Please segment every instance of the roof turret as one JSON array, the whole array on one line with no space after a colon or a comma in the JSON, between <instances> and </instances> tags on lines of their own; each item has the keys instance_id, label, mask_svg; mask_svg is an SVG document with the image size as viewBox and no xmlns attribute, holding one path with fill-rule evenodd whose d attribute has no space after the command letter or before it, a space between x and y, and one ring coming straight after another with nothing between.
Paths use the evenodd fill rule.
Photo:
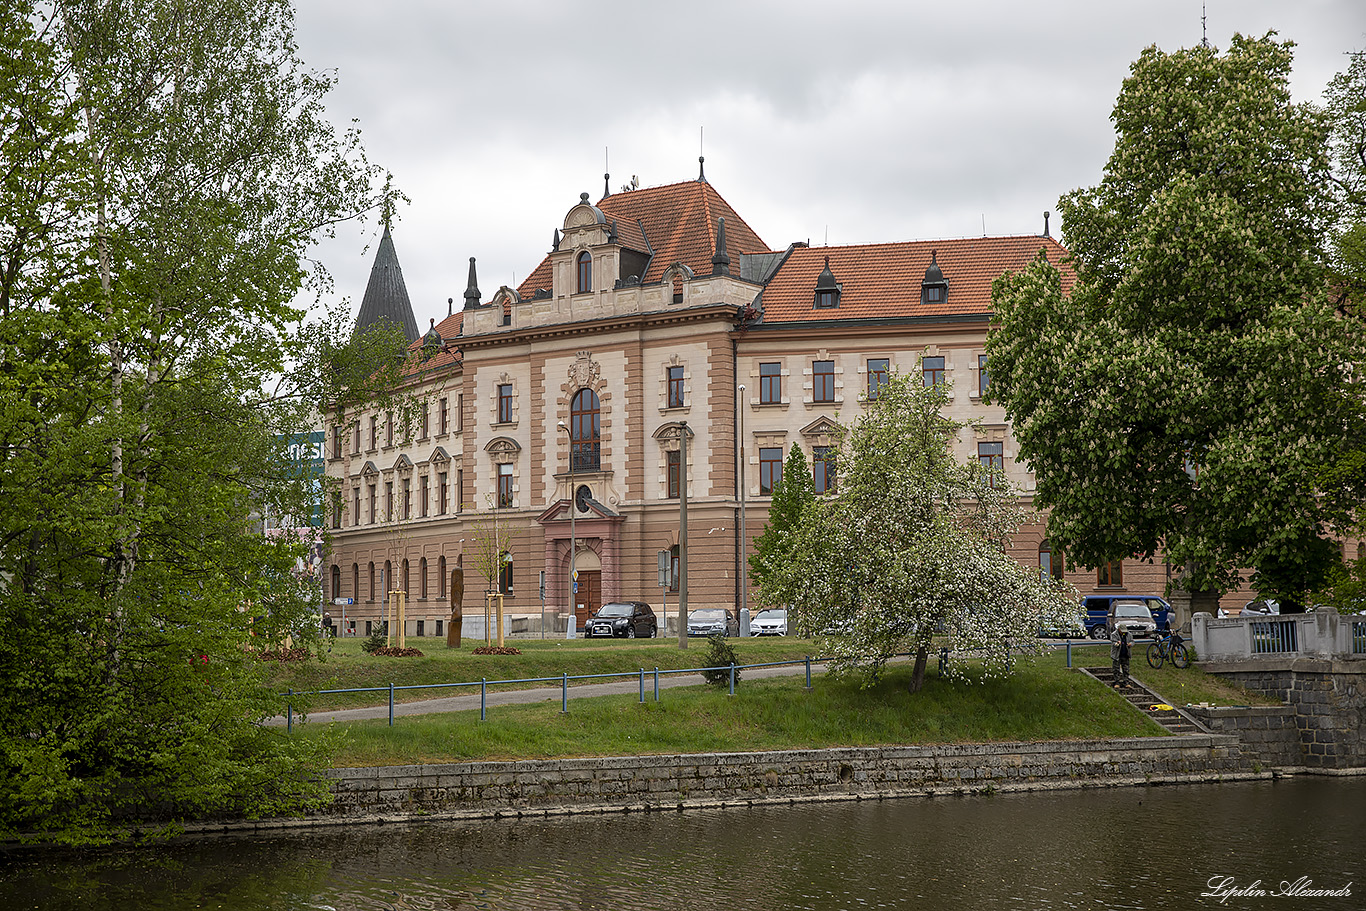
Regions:
<instances>
[{"instance_id":1,"label":"roof turret","mask_svg":"<svg viewBox=\"0 0 1366 911\"><path fill-rule=\"evenodd\" d=\"M353 336L386 324L401 329L410 343L419 339L419 332L388 225L386 224L375 258L354 331Z\"/></svg>"}]
</instances>

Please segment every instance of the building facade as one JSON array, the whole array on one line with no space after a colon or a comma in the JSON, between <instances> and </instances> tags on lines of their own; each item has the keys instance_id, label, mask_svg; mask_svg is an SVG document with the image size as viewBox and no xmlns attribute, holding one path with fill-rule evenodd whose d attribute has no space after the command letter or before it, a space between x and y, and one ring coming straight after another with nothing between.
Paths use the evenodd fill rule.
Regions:
<instances>
[{"instance_id":1,"label":"building facade","mask_svg":"<svg viewBox=\"0 0 1366 911\"><path fill-rule=\"evenodd\" d=\"M802 243L770 248L701 176L698 180L608 195L593 204L585 192L553 231L552 248L518 288L501 287L484 301L471 258L464 304L419 338L389 232L381 242L356 331L384 318L407 329L414 355L408 391L417 403L413 421L375 410L331 416L327 470L334 483L327 595L352 601L345 618L358 635L384 615L387 591L407 592L409 635L442 635L453 568L465 570L464 612L482 614L484 590L500 586L508 613L546 617L562 630L571 611L579 622L609 600L643 600L675 618L677 572L661 591L659 563L680 563L680 501L687 493L687 606L739 610L749 545L764 527L770 494L793 442L805 450L818 493L838 487L832 449L836 427L854 418L890 372L910 373L929 383L951 383L951 417L976 421L952 442L958 456L1001 468L1028 504L1033 486L1001 409L982 400L991 378L984 351L993 279L1043 254L1066 271L1064 248L1047 234L813 248ZM1167 566L1130 561L1098 569L1066 566L1035 521L1011 543L1017 560L1065 576L1080 589L1161 593L1170 575ZM508 540L506 560L494 581L480 578L473 555L495 520ZM571 593L571 509L579 589ZM763 607L749 589L749 609Z\"/></svg>"}]
</instances>

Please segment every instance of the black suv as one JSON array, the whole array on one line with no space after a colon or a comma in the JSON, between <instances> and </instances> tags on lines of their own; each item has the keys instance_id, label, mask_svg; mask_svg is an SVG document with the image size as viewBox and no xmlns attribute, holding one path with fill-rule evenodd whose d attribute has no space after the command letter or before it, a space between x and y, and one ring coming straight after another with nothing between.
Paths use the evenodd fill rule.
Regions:
<instances>
[{"instance_id":1,"label":"black suv","mask_svg":"<svg viewBox=\"0 0 1366 911\"><path fill-rule=\"evenodd\" d=\"M649 605L642 602L615 602L604 605L584 623L584 638L607 637L617 637L634 638L641 637L652 638L656 636L658 627L657 617Z\"/></svg>"}]
</instances>

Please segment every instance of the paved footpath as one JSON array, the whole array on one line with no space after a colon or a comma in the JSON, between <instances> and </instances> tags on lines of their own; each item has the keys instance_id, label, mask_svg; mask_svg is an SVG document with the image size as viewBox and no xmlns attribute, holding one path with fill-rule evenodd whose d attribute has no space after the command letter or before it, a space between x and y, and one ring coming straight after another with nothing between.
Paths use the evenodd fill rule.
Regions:
<instances>
[{"instance_id":1,"label":"paved footpath","mask_svg":"<svg viewBox=\"0 0 1366 911\"><path fill-rule=\"evenodd\" d=\"M464 695L398 703L393 706L394 717L473 710L480 708L480 695L476 687L462 687ZM484 699L487 707L545 702L560 702L563 692L559 683L517 690L489 691ZM569 689L570 703L577 699L616 694L639 695L640 682L638 674L603 683L571 682ZM294 723L388 719L388 702L377 706L331 711L312 712L305 717L295 714ZM741 680L805 674L805 664L787 666L743 669ZM659 690L701 684L701 673L665 676L666 671L660 670ZM647 701L653 700L654 680L653 670L647 670L645 676L645 697ZM286 719L282 716L265 721L267 725L285 725ZM811 668L813 675L824 672L826 665L813 662Z\"/></svg>"},{"instance_id":2,"label":"paved footpath","mask_svg":"<svg viewBox=\"0 0 1366 911\"><path fill-rule=\"evenodd\" d=\"M393 709L394 717L462 711L479 710L481 696L473 686L462 688L464 695L395 703ZM484 699L486 707L561 701L562 691L559 683L516 690L489 691ZM577 699L620 694L639 695L639 676L630 676L603 683L571 682L569 696L571 702ZM317 711L304 716L295 714L294 723L340 722L388 718L388 702L376 706L332 711ZM747 668L742 671L742 679L750 679L800 675L806 672L804 663L777 667ZM660 690L697 685L702 682L700 673L668 676L661 670L659 681ZM654 678L652 670L647 670L645 677L645 699L653 700ZM1073 641L1073 647L1092 645L1108 645L1108 642ZM267 725L286 725L286 717L280 716L266 721ZM813 662L811 668L812 674L824 673L827 666ZM1063 642L1050 642L1051 647L1062 648ZM900 657L894 661L908 660Z\"/></svg>"}]
</instances>

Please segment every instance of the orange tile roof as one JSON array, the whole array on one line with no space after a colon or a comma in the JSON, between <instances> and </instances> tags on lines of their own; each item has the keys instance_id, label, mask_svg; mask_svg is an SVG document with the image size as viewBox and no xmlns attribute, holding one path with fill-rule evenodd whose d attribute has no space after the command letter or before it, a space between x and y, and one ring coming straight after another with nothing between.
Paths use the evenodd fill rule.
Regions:
<instances>
[{"instance_id":1,"label":"orange tile roof","mask_svg":"<svg viewBox=\"0 0 1366 911\"><path fill-rule=\"evenodd\" d=\"M653 257L641 282L648 284L660 281L664 270L675 262L683 262L698 275L711 275L718 217L725 217L727 250L731 260L731 275L739 275L739 253L767 252L771 250L710 184L694 181L635 190L606 196L596 204L609 224L616 219L619 243L647 253L646 240ZM531 298L537 289L551 289L551 261L548 255L517 289L524 300Z\"/></svg>"},{"instance_id":2,"label":"orange tile roof","mask_svg":"<svg viewBox=\"0 0 1366 911\"><path fill-rule=\"evenodd\" d=\"M874 318L983 314L991 312L991 285L995 278L1007 271L1020 271L1044 248L1050 262L1063 268L1064 292L1069 291L1075 277L1070 267L1060 265L1069 253L1053 237L1015 236L956 239L794 249L763 291L763 323ZM922 306L921 285L933 254L937 254L937 262L949 287L945 301ZM841 291L838 308L814 309L815 287L826 257Z\"/></svg>"},{"instance_id":3,"label":"orange tile roof","mask_svg":"<svg viewBox=\"0 0 1366 911\"><path fill-rule=\"evenodd\" d=\"M461 359L461 352L452 342L460 335L463 318L463 311L456 311L439 322L435 326L447 344L442 350L426 359L412 358L405 367L404 373L409 375L423 371L428 371L459 363ZM408 351L415 354L421 350L424 335L408 345Z\"/></svg>"}]
</instances>

